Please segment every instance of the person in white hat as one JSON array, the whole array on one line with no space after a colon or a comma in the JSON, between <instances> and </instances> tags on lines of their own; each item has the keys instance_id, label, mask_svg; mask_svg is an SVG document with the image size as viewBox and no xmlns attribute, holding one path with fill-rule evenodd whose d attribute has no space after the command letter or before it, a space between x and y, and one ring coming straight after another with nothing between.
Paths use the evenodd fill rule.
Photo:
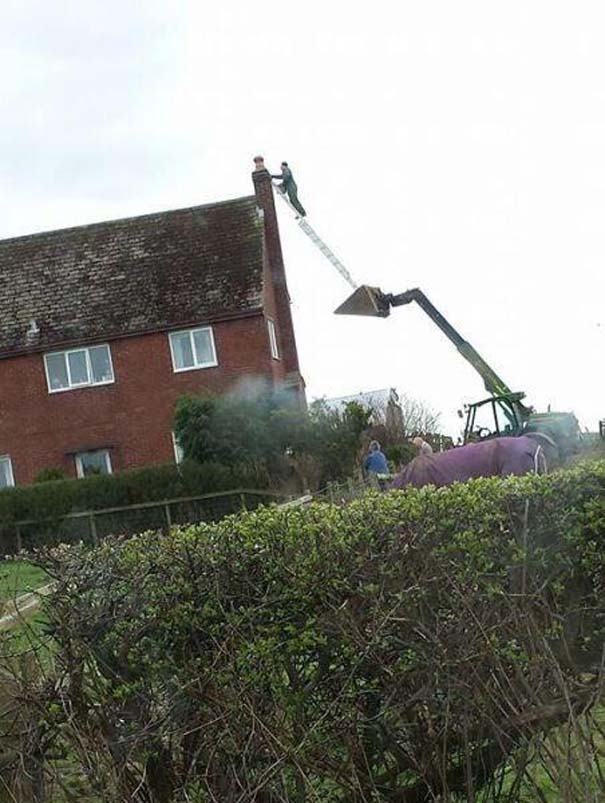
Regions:
<instances>
[{"instance_id":1,"label":"person in white hat","mask_svg":"<svg viewBox=\"0 0 605 803\"><path fill-rule=\"evenodd\" d=\"M433 455L433 450L431 445L422 438L417 436L412 439L412 443L418 450L420 455Z\"/></svg>"}]
</instances>

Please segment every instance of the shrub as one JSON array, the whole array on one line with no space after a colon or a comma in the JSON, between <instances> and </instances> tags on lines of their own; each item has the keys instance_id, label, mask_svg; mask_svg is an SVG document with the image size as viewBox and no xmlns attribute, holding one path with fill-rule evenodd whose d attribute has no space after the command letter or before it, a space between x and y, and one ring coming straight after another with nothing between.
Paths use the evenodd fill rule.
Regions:
<instances>
[{"instance_id":1,"label":"shrub","mask_svg":"<svg viewBox=\"0 0 605 803\"><path fill-rule=\"evenodd\" d=\"M67 475L63 469L59 467L48 467L50 468L43 469L38 473L35 479L36 483L67 479Z\"/></svg>"},{"instance_id":2,"label":"shrub","mask_svg":"<svg viewBox=\"0 0 605 803\"><path fill-rule=\"evenodd\" d=\"M110 475L94 475L79 479L48 480L30 486L5 489L0 492L0 549L6 554L16 549L15 525L23 520L39 523L23 530L24 543L38 543L55 538L55 531L62 517L73 512L89 511L205 494L239 488L262 489L267 487L267 477L261 472L246 467L230 467L218 464L199 464L187 460L179 466L169 465L152 467Z\"/></svg>"},{"instance_id":3,"label":"shrub","mask_svg":"<svg viewBox=\"0 0 605 803\"><path fill-rule=\"evenodd\" d=\"M371 411L354 402L347 404L344 410L330 409L323 400L315 401L306 412L287 403L275 393L261 392L247 397L232 395L213 397L184 396L179 400L175 414L175 433L186 456L199 462L216 461L232 466L260 467L278 481L282 478L285 455L298 459L314 458L320 468L320 484L342 479L355 471L360 434L368 427Z\"/></svg>"},{"instance_id":4,"label":"shrub","mask_svg":"<svg viewBox=\"0 0 605 803\"><path fill-rule=\"evenodd\" d=\"M402 466L405 465L418 455L418 451L410 442L404 442L385 447L384 452L390 464L397 470Z\"/></svg>"},{"instance_id":5,"label":"shrub","mask_svg":"<svg viewBox=\"0 0 605 803\"><path fill-rule=\"evenodd\" d=\"M270 801L408 801L450 800L453 793L474 800L478 789L496 795L494 778L513 752L529 745L533 737L598 699L605 602L605 462L547 476L480 480L447 488L371 494L342 508L315 503L306 508L268 509L178 531L104 543L98 550L62 549L40 560L45 569L59 581L48 612L68 681L62 684L62 709L70 711L71 748L85 756L94 749L96 783L123 801L142 789L153 799L176 800L177 790L198 803L213 800Z\"/></svg>"}]
</instances>

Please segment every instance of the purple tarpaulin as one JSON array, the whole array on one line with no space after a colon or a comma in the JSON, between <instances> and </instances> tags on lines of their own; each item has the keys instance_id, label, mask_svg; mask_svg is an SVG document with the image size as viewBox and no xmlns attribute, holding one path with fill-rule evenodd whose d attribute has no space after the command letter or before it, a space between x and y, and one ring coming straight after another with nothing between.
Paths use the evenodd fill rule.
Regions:
<instances>
[{"instance_id":1,"label":"purple tarpaulin","mask_svg":"<svg viewBox=\"0 0 605 803\"><path fill-rule=\"evenodd\" d=\"M470 444L433 455L420 455L411 461L395 479L391 487L399 489L409 486L420 487L430 484L439 487L459 481L463 482L473 478L495 476L520 475L531 472L537 469L541 472L546 470L546 462L542 443L530 436L503 437Z\"/></svg>"}]
</instances>

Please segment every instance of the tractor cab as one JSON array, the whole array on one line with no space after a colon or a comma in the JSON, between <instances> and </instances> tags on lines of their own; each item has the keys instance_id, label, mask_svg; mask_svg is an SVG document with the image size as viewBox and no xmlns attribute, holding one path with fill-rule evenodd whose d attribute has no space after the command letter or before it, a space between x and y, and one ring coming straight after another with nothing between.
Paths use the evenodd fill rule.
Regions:
<instances>
[{"instance_id":1,"label":"tractor cab","mask_svg":"<svg viewBox=\"0 0 605 803\"><path fill-rule=\"evenodd\" d=\"M489 438L505 436L515 436L520 434L531 410L522 404L525 393L508 393L503 395L492 396L472 404L465 405L466 419L464 434L464 443L474 442ZM459 411L459 416L464 417L463 412Z\"/></svg>"},{"instance_id":2,"label":"tractor cab","mask_svg":"<svg viewBox=\"0 0 605 803\"><path fill-rule=\"evenodd\" d=\"M579 424L575 414L568 412L555 412L537 413L531 408L522 403L524 393L510 393L491 397L473 404L465 405L466 417L464 436L464 443L474 442L496 437L515 436L523 434L540 433L554 440L560 450L561 457L565 458L579 451L582 439Z\"/></svg>"}]
</instances>

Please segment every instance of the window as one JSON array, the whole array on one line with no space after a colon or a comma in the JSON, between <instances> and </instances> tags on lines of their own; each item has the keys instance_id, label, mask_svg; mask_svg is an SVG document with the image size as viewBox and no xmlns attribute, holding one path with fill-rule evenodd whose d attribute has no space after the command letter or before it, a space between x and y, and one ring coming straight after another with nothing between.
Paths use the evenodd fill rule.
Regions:
<instances>
[{"instance_id":1,"label":"window","mask_svg":"<svg viewBox=\"0 0 605 803\"><path fill-rule=\"evenodd\" d=\"M45 355L45 365L49 392L56 392L89 386L114 383L114 377L109 346L101 345L87 348L83 348L49 354Z\"/></svg>"},{"instance_id":2,"label":"window","mask_svg":"<svg viewBox=\"0 0 605 803\"><path fill-rule=\"evenodd\" d=\"M202 328L172 333L169 336L174 372L217 366L218 364L213 335L211 327Z\"/></svg>"},{"instance_id":3,"label":"window","mask_svg":"<svg viewBox=\"0 0 605 803\"><path fill-rule=\"evenodd\" d=\"M10 456L0 456L0 489L12 487L14 486L14 478Z\"/></svg>"},{"instance_id":4,"label":"window","mask_svg":"<svg viewBox=\"0 0 605 803\"><path fill-rule=\"evenodd\" d=\"M78 453L75 457L77 477L81 478L93 475L102 474L112 474L112 469L109 451L107 449Z\"/></svg>"},{"instance_id":5,"label":"window","mask_svg":"<svg viewBox=\"0 0 605 803\"><path fill-rule=\"evenodd\" d=\"M184 454L183 450L178 441L174 432L172 432L172 437L173 447L175 459L176 464L178 465L183 462L184 458Z\"/></svg>"},{"instance_id":6,"label":"window","mask_svg":"<svg viewBox=\"0 0 605 803\"><path fill-rule=\"evenodd\" d=\"M272 358L276 359L280 359L280 357L277 340L277 336L275 324L273 320L267 319L268 330L270 343L271 353Z\"/></svg>"},{"instance_id":7,"label":"window","mask_svg":"<svg viewBox=\"0 0 605 803\"><path fill-rule=\"evenodd\" d=\"M485 437L488 435L493 434L494 426L494 415L491 403L487 403L476 408L473 423L472 434L475 439Z\"/></svg>"},{"instance_id":8,"label":"window","mask_svg":"<svg viewBox=\"0 0 605 803\"><path fill-rule=\"evenodd\" d=\"M520 428L515 411L514 406L503 399L501 402L493 402L494 410L498 433L502 435L513 434Z\"/></svg>"}]
</instances>

